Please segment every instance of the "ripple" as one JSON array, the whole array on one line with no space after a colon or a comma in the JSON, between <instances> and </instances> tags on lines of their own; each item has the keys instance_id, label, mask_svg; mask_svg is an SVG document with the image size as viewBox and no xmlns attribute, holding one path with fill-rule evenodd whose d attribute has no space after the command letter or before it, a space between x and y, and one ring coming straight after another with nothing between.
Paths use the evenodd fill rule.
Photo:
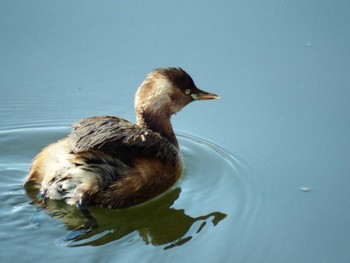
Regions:
<instances>
[{"instance_id":1,"label":"ripple","mask_svg":"<svg viewBox=\"0 0 350 263\"><path fill-rule=\"evenodd\" d=\"M65 242L71 246L101 245L125 238L136 231L139 237L138 245L148 245L159 246L165 249L171 249L177 246L190 246L195 245L202 240L199 236L207 236L208 240L205 242L214 243L224 239L227 244L236 239L240 228L254 221L259 205L258 193L253 189L254 185L251 174L251 170L242 157L221 145L199 137L183 133L177 133L185 164L184 174L180 181L168 192L144 204L132 208L113 211L95 208L91 209L91 213L96 219L100 226L87 235L86 239L81 240L77 243ZM29 166L31 160L42 147L67 135L69 131L66 127L39 127L28 125L14 129L0 130L0 145L8 154L0 158L0 162L4 170L17 169L19 163L21 171L16 179L17 189L22 183L24 166ZM80 226L85 219L78 216L76 210L56 202L51 202L46 209L47 216L54 218L58 211L63 216L58 219L66 226L67 230L71 231ZM28 216L28 206L23 206L23 196L22 203L10 202L13 206L13 211L20 213L24 210L23 215ZM39 233L46 233L48 242L58 233L49 231ZM75 236L64 232L61 237L56 237L60 244L66 244L61 239L66 236ZM13 180L3 183L3 188L13 187ZM16 195L24 195L23 191L16 191ZM39 224L41 228L46 224ZM42 221L47 219L40 217ZM7 198L12 198L8 194ZM9 189L3 191L9 192Z\"/></svg>"},{"instance_id":2,"label":"ripple","mask_svg":"<svg viewBox=\"0 0 350 263\"><path fill-rule=\"evenodd\" d=\"M254 187L255 182L252 176L252 170L240 156L224 147L208 140L196 136L180 133L178 137L185 162L186 171L183 179L180 183L181 187L184 191L182 195L184 200L195 200L205 206L210 207L217 207L229 215L233 217L236 222L239 220L246 223L256 211L259 206L259 194ZM188 193L188 197L184 195Z\"/></svg>"}]
</instances>

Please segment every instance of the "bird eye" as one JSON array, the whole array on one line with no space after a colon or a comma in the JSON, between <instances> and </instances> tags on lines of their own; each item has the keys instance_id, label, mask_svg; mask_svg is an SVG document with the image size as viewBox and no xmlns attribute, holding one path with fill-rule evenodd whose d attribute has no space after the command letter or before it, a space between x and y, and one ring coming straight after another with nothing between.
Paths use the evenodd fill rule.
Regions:
<instances>
[{"instance_id":1,"label":"bird eye","mask_svg":"<svg viewBox=\"0 0 350 263\"><path fill-rule=\"evenodd\" d=\"M186 95L190 94L191 90L190 89L186 89L185 92Z\"/></svg>"}]
</instances>

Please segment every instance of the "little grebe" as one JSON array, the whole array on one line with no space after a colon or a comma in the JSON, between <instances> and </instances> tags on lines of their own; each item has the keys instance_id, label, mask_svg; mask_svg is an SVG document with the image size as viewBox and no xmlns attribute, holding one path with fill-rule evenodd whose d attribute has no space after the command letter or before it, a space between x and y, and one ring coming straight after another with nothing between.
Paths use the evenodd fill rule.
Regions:
<instances>
[{"instance_id":1,"label":"little grebe","mask_svg":"<svg viewBox=\"0 0 350 263\"><path fill-rule=\"evenodd\" d=\"M112 208L122 208L141 203L163 192L173 185L181 175L182 163L179 146L170 121L171 115L179 111L189 103L195 100L203 100L218 99L217 95L203 91L197 88L192 79L182 68L165 68L155 70L150 73L140 86L135 97L136 125L119 117L105 116L91 117L83 119L74 124L69 136L46 147L36 156L25 180L26 189L39 189L43 199L64 200L67 204L81 207L91 205Z\"/></svg>"}]
</instances>

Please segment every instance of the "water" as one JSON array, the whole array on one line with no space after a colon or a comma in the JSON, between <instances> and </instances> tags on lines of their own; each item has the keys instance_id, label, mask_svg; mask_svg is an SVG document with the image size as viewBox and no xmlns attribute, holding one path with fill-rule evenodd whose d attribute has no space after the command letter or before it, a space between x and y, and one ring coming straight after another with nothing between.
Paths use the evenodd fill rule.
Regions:
<instances>
[{"instance_id":1,"label":"water","mask_svg":"<svg viewBox=\"0 0 350 263\"><path fill-rule=\"evenodd\" d=\"M0 234L0 262L75 262L82 259L86 262L339 262L350 262L350 191L350 139L350 103L349 74L350 62L349 1L300 1L265 1L200 1L163 3L156 1L122 3L107 1L96 3L62 1L0 2ZM50 202L46 210L37 209L25 193L22 184L33 157L46 145L67 135L70 125L82 117L100 115L116 115L134 121L133 98L136 88L151 69L165 66L181 66L191 74L199 88L220 94L221 100L192 103L172 119L186 165L184 176L173 188L163 195L142 205L123 210L90 209L100 226L83 239L72 243L66 240L85 221L75 209L57 202Z\"/></svg>"},{"instance_id":2,"label":"water","mask_svg":"<svg viewBox=\"0 0 350 263\"><path fill-rule=\"evenodd\" d=\"M43 241L40 248L53 254L66 247L101 246L110 243L125 244L119 249L127 249L123 246L128 244L133 247L153 246L163 250L167 250L190 243L202 242L203 238L208 239L218 239L211 236L220 228L219 235L226 236L225 229L221 227L221 223L236 221L244 210L245 197L247 197L244 174L238 160L231 153L219 146L199 138L183 134L178 135L186 164L184 176L171 190L152 201L132 208L112 211L105 209L92 208L90 211L100 226L79 241L69 241L73 231L85 223L85 219L75 208L56 201L47 201L46 210L36 209L23 190L22 183L37 144L45 145L49 141L62 137L68 130L64 128L23 128L1 131L1 148L7 151L6 157L2 161L1 173L3 182L2 187L1 203L5 212L2 221L4 235L15 239L18 246L26 245L30 254L23 253L19 258L24 261L36 256L34 252L37 242L27 243L28 239L40 237ZM33 149L28 158L26 149ZM3 254L5 260L12 255L11 255ZM19 145L13 149L7 145ZM35 140L40 137L40 144Z\"/></svg>"}]
</instances>

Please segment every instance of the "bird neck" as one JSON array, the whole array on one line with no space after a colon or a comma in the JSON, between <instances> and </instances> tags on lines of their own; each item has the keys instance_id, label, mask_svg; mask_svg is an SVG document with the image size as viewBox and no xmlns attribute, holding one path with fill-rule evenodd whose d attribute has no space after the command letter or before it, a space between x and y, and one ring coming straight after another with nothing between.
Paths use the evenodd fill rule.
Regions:
<instances>
[{"instance_id":1,"label":"bird neck","mask_svg":"<svg viewBox=\"0 0 350 263\"><path fill-rule=\"evenodd\" d=\"M171 124L171 114L168 114L164 112L139 111L141 112L137 112L136 116L137 120L137 124L142 127L146 128L159 133L163 136L171 143L178 148L178 142L177 140Z\"/></svg>"}]
</instances>

